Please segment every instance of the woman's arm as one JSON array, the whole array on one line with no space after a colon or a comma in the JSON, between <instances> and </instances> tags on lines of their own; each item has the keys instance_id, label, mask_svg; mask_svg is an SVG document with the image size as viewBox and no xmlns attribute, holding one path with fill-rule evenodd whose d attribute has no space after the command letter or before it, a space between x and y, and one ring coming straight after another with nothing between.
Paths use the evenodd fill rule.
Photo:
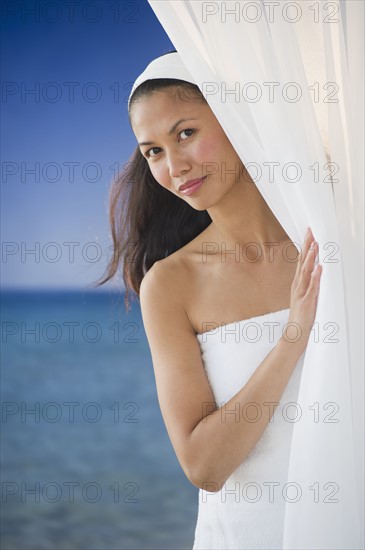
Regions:
<instances>
[{"instance_id":1,"label":"woman's arm","mask_svg":"<svg viewBox=\"0 0 365 550\"><path fill-rule=\"evenodd\" d=\"M192 483L200 487L208 483L216 484L219 488L247 456L254 447L264 432L276 407L272 403L278 404L299 358L296 348L281 337L276 345L260 364L248 381L224 406L209 414L199 422L190 434L188 444L194 457L192 461L195 467ZM228 410L243 412L245 404L254 402L256 409L260 411L259 419L254 422L247 422L243 414L229 414ZM242 363L244 368L244 357Z\"/></svg>"},{"instance_id":2,"label":"woman's arm","mask_svg":"<svg viewBox=\"0 0 365 550\"><path fill-rule=\"evenodd\" d=\"M279 401L294 369L307 344L310 328L304 333L301 340L294 343L282 337L243 387L223 407L216 409L214 397L204 370L199 343L184 308L180 290L174 287L176 276L161 262L157 262L141 282L140 297L143 320L152 356L160 408L170 439L180 463L189 480L197 487L204 488L204 482L215 483L220 487L241 463L253 448L265 430L274 411L263 403ZM297 322L303 327L314 320L321 268L312 276L315 254L307 254L309 246L303 250L303 258L298 261L297 271L292 288L292 299L289 320ZM261 406L262 415L259 421L249 424L243 419L237 422L234 415L225 414L226 422L221 422L224 409L233 410L237 403L242 407L249 402L254 402Z\"/></svg>"}]
</instances>

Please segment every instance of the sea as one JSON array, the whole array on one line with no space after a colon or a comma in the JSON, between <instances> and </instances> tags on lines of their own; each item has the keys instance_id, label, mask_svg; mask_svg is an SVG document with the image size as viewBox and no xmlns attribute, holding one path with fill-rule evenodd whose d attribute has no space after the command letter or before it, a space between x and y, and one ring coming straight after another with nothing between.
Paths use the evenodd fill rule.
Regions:
<instances>
[{"instance_id":1,"label":"sea","mask_svg":"<svg viewBox=\"0 0 365 550\"><path fill-rule=\"evenodd\" d=\"M198 489L189 482L179 463L165 428L158 402L152 361L138 301L134 301L129 312L125 311L123 291L108 290L1 290L1 546L2 550L45 549L79 550L146 549L192 549L198 508Z\"/></svg>"}]
</instances>

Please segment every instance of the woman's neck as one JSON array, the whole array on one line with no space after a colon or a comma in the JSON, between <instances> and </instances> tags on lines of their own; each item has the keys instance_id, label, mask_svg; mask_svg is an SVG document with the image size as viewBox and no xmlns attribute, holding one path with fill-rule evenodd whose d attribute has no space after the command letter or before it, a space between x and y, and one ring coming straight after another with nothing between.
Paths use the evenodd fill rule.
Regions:
<instances>
[{"instance_id":1,"label":"woman's neck","mask_svg":"<svg viewBox=\"0 0 365 550\"><path fill-rule=\"evenodd\" d=\"M212 220L209 233L210 238L219 244L224 242L227 249L233 249L238 244L244 246L250 243L254 243L264 249L265 243L280 243L289 240L289 237L276 218L262 196L254 182L250 179L241 181L235 185L231 189L218 204L216 204L207 210Z\"/></svg>"}]
</instances>

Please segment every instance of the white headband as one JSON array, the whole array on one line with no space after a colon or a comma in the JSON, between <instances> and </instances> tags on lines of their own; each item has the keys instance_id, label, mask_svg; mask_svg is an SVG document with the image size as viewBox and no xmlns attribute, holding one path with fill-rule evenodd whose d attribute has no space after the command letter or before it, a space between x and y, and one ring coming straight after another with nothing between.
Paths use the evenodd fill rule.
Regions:
<instances>
[{"instance_id":1,"label":"white headband","mask_svg":"<svg viewBox=\"0 0 365 550\"><path fill-rule=\"evenodd\" d=\"M134 92L139 85L148 80L164 78L178 79L181 80L196 84L194 80L182 61L178 52L173 52L159 57L153 60L139 76L134 83L128 101L128 111L129 109L130 100Z\"/></svg>"}]
</instances>

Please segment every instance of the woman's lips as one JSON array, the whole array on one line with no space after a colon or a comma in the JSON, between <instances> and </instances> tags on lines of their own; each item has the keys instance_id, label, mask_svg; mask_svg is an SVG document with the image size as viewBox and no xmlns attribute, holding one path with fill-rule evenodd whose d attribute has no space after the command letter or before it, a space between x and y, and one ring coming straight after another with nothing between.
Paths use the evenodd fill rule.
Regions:
<instances>
[{"instance_id":1,"label":"woman's lips","mask_svg":"<svg viewBox=\"0 0 365 550\"><path fill-rule=\"evenodd\" d=\"M198 189L199 189L206 179L206 175L205 177L195 180L187 187L178 190L183 194L185 195L189 195L193 193Z\"/></svg>"}]
</instances>

